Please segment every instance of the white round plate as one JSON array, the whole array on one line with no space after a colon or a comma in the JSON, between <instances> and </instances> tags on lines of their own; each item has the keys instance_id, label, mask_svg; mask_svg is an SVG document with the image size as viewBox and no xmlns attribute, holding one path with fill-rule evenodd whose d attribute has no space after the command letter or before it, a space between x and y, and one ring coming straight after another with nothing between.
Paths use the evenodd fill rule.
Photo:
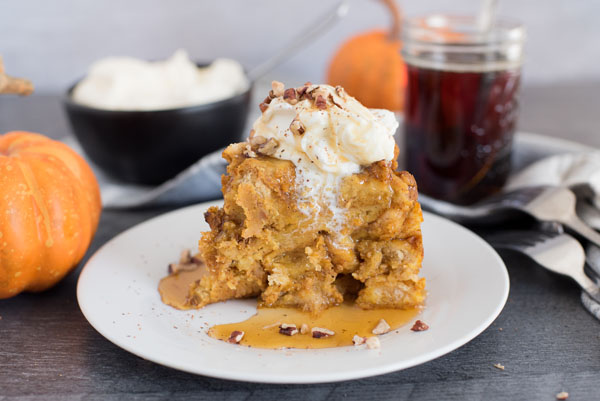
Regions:
<instances>
[{"instance_id":1,"label":"white round plate","mask_svg":"<svg viewBox=\"0 0 600 401\"><path fill-rule=\"evenodd\" d=\"M430 326L429 331L411 332L411 323L394 332L381 336L381 348L376 350L348 347L314 350L287 349L283 350L265 350L234 345L210 338L207 334L208 328L215 324L245 320L255 312L256 300L238 300L210 305L200 310L180 311L163 304L157 290L159 280L167 274L167 264L176 260L183 248L195 249L201 232L209 229L203 216L208 207L222 202L200 204L180 209L149 220L130 229L112 239L94 254L83 269L78 281L77 296L81 310L89 322L99 333L118 346L145 359L180 370L218 378L267 383L307 383L330 382L374 376L414 366L441 356L465 344L489 326L502 310L509 292L509 278L502 260L488 244L467 229L438 216L425 213L423 227L425 257L422 270L428 292L426 307L418 317Z\"/></svg>"}]
</instances>

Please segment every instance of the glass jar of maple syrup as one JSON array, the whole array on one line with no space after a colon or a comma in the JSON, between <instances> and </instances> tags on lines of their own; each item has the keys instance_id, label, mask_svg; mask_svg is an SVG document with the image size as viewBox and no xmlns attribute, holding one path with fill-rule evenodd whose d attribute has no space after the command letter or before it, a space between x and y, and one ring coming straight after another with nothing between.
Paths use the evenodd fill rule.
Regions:
<instances>
[{"instance_id":1,"label":"glass jar of maple syrup","mask_svg":"<svg viewBox=\"0 0 600 401\"><path fill-rule=\"evenodd\" d=\"M408 77L406 93L404 129L406 169L414 175L420 191L430 196L459 204L472 203L498 191L504 184L510 171L512 142L518 114L518 95L525 33L523 27L516 23L501 20L495 21L488 30L479 28L476 18L437 15L409 20L404 26L402 54L406 64Z\"/></svg>"}]
</instances>

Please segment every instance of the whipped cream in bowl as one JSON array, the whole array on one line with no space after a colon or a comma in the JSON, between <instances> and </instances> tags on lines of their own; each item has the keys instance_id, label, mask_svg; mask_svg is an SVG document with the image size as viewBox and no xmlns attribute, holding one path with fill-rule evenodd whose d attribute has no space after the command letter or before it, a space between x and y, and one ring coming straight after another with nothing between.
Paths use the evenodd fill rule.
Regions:
<instances>
[{"instance_id":1,"label":"whipped cream in bowl","mask_svg":"<svg viewBox=\"0 0 600 401\"><path fill-rule=\"evenodd\" d=\"M230 98L248 90L250 84L241 65L235 60L224 58L215 60L207 66L200 67L189 58L186 51L179 49L169 59L160 61L147 61L129 57L108 57L97 61L89 68L88 75L73 88L71 95L73 101L79 104L100 109L122 111L154 111L203 105Z\"/></svg>"},{"instance_id":2,"label":"whipped cream in bowl","mask_svg":"<svg viewBox=\"0 0 600 401\"><path fill-rule=\"evenodd\" d=\"M290 161L296 166L296 186L298 194L298 206L306 215L320 211L322 205L332 212L332 227L338 227L344 222L343 210L337 205L337 195L341 181L344 177L360 172L361 168L379 161L392 161L394 157L395 142L394 135L398 127L398 123L393 112L379 109L368 109L341 88L327 85L306 85L302 87L284 90L283 85L274 81L272 91L261 105L262 115L255 121L251 134L250 142L260 142L265 146L271 143L278 146L270 146L269 156Z\"/></svg>"}]
</instances>

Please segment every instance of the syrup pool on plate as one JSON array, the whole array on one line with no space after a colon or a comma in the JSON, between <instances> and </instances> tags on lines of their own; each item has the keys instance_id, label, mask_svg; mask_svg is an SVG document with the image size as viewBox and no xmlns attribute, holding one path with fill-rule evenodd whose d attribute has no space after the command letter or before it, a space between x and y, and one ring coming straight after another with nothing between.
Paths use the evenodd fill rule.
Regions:
<instances>
[{"instance_id":1,"label":"syrup pool on plate","mask_svg":"<svg viewBox=\"0 0 600 401\"><path fill-rule=\"evenodd\" d=\"M353 345L352 339L356 335L363 337L371 337L375 335L371 332L382 318L390 325L391 331L395 330L413 320L420 311L419 307L405 310L393 309L379 309L365 310L349 303L343 304L329 308L317 315L291 308L263 308L259 307L256 314L243 322L217 325L210 328L209 333L211 337L227 341L233 331L241 331L245 333L239 345L270 349L289 348L309 349L338 347ZM335 332L331 336L313 339L310 330L305 334L298 333L291 336L280 333L280 324L294 324L299 330L303 323L312 328L316 327L325 329Z\"/></svg>"},{"instance_id":2,"label":"syrup pool on plate","mask_svg":"<svg viewBox=\"0 0 600 401\"><path fill-rule=\"evenodd\" d=\"M234 331L241 331L245 333L239 345L270 349L291 348L307 349L328 348L353 345L352 339L356 335L363 337L370 337L374 335L372 331L382 318L386 321L392 332L413 320L420 312L422 308L416 308L404 310L396 309L374 309L370 310L362 309L350 303L345 303L329 308L317 315L291 308L267 308L259 307L255 315L244 321L218 325L211 327L208 334L212 337L226 342ZM206 270L202 267L194 270L177 272L162 279L159 285L159 292L164 303L178 309L190 309L194 307L187 302L188 290L193 283L204 275ZM298 333L292 336L281 334L279 326L283 324L295 324L298 329L304 324L311 328L318 327L330 330L335 333L329 337L313 338L310 331L305 334Z\"/></svg>"}]
</instances>

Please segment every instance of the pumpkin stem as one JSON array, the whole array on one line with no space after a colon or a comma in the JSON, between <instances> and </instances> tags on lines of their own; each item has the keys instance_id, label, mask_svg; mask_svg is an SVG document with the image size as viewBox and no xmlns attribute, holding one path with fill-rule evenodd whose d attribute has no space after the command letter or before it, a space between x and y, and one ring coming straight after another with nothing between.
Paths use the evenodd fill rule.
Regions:
<instances>
[{"instance_id":1,"label":"pumpkin stem","mask_svg":"<svg viewBox=\"0 0 600 401\"><path fill-rule=\"evenodd\" d=\"M381 0L387 8L392 17L392 25L389 34L389 38L392 40L399 40L402 26L402 15L400 9L397 4L395 0Z\"/></svg>"}]
</instances>

